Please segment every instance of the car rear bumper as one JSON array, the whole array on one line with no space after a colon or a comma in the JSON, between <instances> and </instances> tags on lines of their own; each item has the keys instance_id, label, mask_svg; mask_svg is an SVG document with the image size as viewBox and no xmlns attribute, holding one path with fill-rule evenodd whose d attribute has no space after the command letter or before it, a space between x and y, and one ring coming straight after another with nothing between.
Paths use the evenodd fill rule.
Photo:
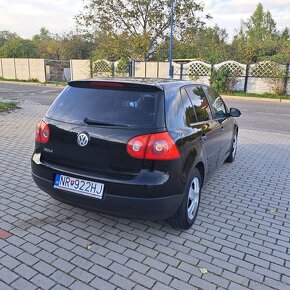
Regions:
<instances>
[{"instance_id":1,"label":"car rear bumper","mask_svg":"<svg viewBox=\"0 0 290 290\"><path fill-rule=\"evenodd\" d=\"M95 179L93 180L104 184L105 188L104 194L102 199L100 199L54 188L54 177L56 173L63 173L72 176L76 176L75 172L71 172L56 170L40 162L38 164L32 159L32 177L39 188L50 195L54 198L63 202L109 214L122 217L151 220L156 220L167 219L175 213L179 207L183 198L183 194L172 194L172 192L180 192L176 181L175 188L172 188L168 193L168 179L160 177L150 181L147 175L147 185L143 185L144 181L138 184L135 179L131 180L131 184L127 179L123 182L121 180ZM117 190L121 191L118 194Z\"/></svg>"}]
</instances>

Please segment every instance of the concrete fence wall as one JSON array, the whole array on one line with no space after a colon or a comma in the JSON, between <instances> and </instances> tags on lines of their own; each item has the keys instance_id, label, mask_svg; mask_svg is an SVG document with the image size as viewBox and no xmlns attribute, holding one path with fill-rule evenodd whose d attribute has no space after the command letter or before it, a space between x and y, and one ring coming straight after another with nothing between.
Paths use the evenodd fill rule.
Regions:
<instances>
[{"instance_id":1,"label":"concrete fence wall","mask_svg":"<svg viewBox=\"0 0 290 290\"><path fill-rule=\"evenodd\" d=\"M4 58L0 58L0 77L7 79L12 79L25 80L36 79L41 82L45 82L45 60L43 59L16 58L14 59Z\"/></svg>"},{"instance_id":2,"label":"concrete fence wall","mask_svg":"<svg viewBox=\"0 0 290 290\"><path fill-rule=\"evenodd\" d=\"M287 94L290 95L290 70L289 66L279 64L267 61L249 65L239 63L235 61L227 61L217 64L211 64L200 61L193 61L187 64L173 63L173 78L183 80L193 80L200 83L209 84L212 71L222 69L224 68L230 70L231 74L236 76L235 77L236 84L234 86L234 90L243 91L250 93L263 93L267 92L274 93L278 84L286 89ZM119 76L114 72L117 62L109 62L105 60L100 60L90 64L90 61L86 60L71 60L71 75L72 79L85 79L90 77ZM122 76L141 78L168 78L169 72L169 62L141 62L131 62L128 66L128 70L124 72ZM288 77L274 77L277 73L285 75L286 68L288 72ZM99 61L98 70L96 71L92 70Z\"/></svg>"},{"instance_id":3,"label":"concrete fence wall","mask_svg":"<svg viewBox=\"0 0 290 290\"><path fill-rule=\"evenodd\" d=\"M168 62L135 62L133 66L133 74L135 77L144 78L168 78L169 72L169 66Z\"/></svg>"},{"instance_id":4,"label":"concrete fence wall","mask_svg":"<svg viewBox=\"0 0 290 290\"><path fill-rule=\"evenodd\" d=\"M91 76L91 67L90 60L70 60L70 64L71 80L84 79L90 78Z\"/></svg>"},{"instance_id":5,"label":"concrete fence wall","mask_svg":"<svg viewBox=\"0 0 290 290\"><path fill-rule=\"evenodd\" d=\"M243 64L233 61L228 61L217 64L211 64L200 61L194 61L185 64L173 63L174 79L188 80L191 79L200 83L209 84L210 76L214 69L218 69L225 68L230 70L231 74L235 74L236 83L234 89L251 93L257 93L274 92L275 88L279 84L286 89L286 93L290 96L290 66L282 65L272 62L264 62L248 65ZM168 78L169 72L169 62L131 62L119 72L118 69L118 62L99 61L99 66L89 60L70 60L70 72L72 80L83 79L87 79L92 77L113 76L144 78ZM41 82L45 82L47 78L45 68L46 61L42 59L17 58L13 59L5 58L0 58L0 77L7 79L12 79L25 80L36 79ZM277 70L284 73L284 78L274 76ZM97 67L98 71L92 71Z\"/></svg>"}]
</instances>

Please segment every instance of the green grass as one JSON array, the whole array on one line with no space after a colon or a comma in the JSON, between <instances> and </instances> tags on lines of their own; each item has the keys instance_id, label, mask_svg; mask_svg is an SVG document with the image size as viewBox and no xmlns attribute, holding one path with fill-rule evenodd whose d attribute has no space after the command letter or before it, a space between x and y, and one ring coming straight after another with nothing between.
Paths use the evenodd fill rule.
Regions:
<instances>
[{"instance_id":1,"label":"green grass","mask_svg":"<svg viewBox=\"0 0 290 290\"><path fill-rule=\"evenodd\" d=\"M47 81L43 83L39 82L39 80L37 79L22 80L18 79L8 79L1 77L0 76L0 81L20 82L31 83L38 83L43 85L50 84L58 86L66 86L67 84L67 82L59 81Z\"/></svg>"},{"instance_id":2,"label":"green grass","mask_svg":"<svg viewBox=\"0 0 290 290\"><path fill-rule=\"evenodd\" d=\"M290 96L284 95L277 95L269 93L260 94L250 93L245 93L241 91L236 91L226 95L240 96L247 97L263 98L276 99L281 99L290 100Z\"/></svg>"},{"instance_id":3,"label":"green grass","mask_svg":"<svg viewBox=\"0 0 290 290\"><path fill-rule=\"evenodd\" d=\"M22 82L35 83L39 83L39 80L38 79L34 79L34 78L28 80L12 79L5 79L7 78L0 77L0 81L5 81L18 82Z\"/></svg>"},{"instance_id":4,"label":"green grass","mask_svg":"<svg viewBox=\"0 0 290 290\"><path fill-rule=\"evenodd\" d=\"M20 108L16 102L8 102L0 101L0 112L5 112Z\"/></svg>"},{"instance_id":5,"label":"green grass","mask_svg":"<svg viewBox=\"0 0 290 290\"><path fill-rule=\"evenodd\" d=\"M67 81L47 81L43 84L52 84L58 86L66 86L67 85Z\"/></svg>"}]
</instances>

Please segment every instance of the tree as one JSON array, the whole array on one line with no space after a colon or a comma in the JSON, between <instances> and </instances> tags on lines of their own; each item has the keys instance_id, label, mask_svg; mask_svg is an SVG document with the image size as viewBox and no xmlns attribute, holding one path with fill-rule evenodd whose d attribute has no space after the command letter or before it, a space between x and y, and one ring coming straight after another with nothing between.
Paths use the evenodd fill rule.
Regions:
<instances>
[{"instance_id":1,"label":"tree","mask_svg":"<svg viewBox=\"0 0 290 290\"><path fill-rule=\"evenodd\" d=\"M227 44L227 39L228 35L225 29L221 29L216 25L213 27L203 27L196 30L190 31L188 33L187 40L188 52L191 58L198 58L203 59L212 63L217 63L225 60L229 58L229 48Z\"/></svg>"},{"instance_id":2,"label":"tree","mask_svg":"<svg viewBox=\"0 0 290 290\"><path fill-rule=\"evenodd\" d=\"M79 34L77 34L71 31L72 32L66 33L65 33L61 36L59 36L59 40L61 45L60 49L60 53L61 59L69 60L70 59L85 59L90 57L91 56L91 52L93 48L93 44L88 40L86 38Z\"/></svg>"},{"instance_id":3,"label":"tree","mask_svg":"<svg viewBox=\"0 0 290 290\"><path fill-rule=\"evenodd\" d=\"M282 40L286 41L286 42L290 40L290 28L286 28L282 31L281 36Z\"/></svg>"},{"instance_id":4,"label":"tree","mask_svg":"<svg viewBox=\"0 0 290 290\"><path fill-rule=\"evenodd\" d=\"M56 38L53 34L49 32L49 30L44 27L41 27L39 33L33 36L32 39L33 43L37 46L38 53L41 58L45 58L58 59L60 58L60 54L59 52L60 46L57 39Z\"/></svg>"},{"instance_id":5,"label":"tree","mask_svg":"<svg viewBox=\"0 0 290 290\"><path fill-rule=\"evenodd\" d=\"M49 39L44 39L40 41L37 42L37 49L40 57L42 58L49 59L60 60L61 58L61 54L62 46L61 42L56 35L53 38Z\"/></svg>"},{"instance_id":6,"label":"tree","mask_svg":"<svg viewBox=\"0 0 290 290\"><path fill-rule=\"evenodd\" d=\"M52 39L52 35L49 31L49 30L44 27L41 27L40 30L39 34L37 34L32 37L32 41L36 42L36 43L44 40L51 39Z\"/></svg>"},{"instance_id":7,"label":"tree","mask_svg":"<svg viewBox=\"0 0 290 290\"><path fill-rule=\"evenodd\" d=\"M187 31L187 35L181 40L174 38L174 45L173 58L182 59L200 59L205 60L209 62L215 63L223 61L229 58L229 46L226 42L228 36L225 29L220 29L217 25L214 27L201 27L198 29L192 29ZM154 57L159 60L164 60L168 58L169 37L157 47Z\"/></svg>"},{"instance_id":8,"label":"tree","mask_svg":"<svg viewBox=\"0 0 290 290\"><path fill-rule=\"evenodd\" d=\"M85 0L85 5L82 12L76 16L78 28L82 31L90 31L93 35L97 32L106 33L110 33L114 35L127 35L129 40L138 44L132 46L140 57L147 58L157 44L164 39L164 37L169 31L171 8L171 1L167 0L136 0L128 2L127 0ZM181 39L188 28L203 26L203 21L195 13L203 11L203 5L197 3L193 0L181 0L176 2L175 13L175 36Z\"/></svg>"},{"instance_id":9,"label":"tree","mask_svg":"<svg viewBox=\"0 0 290 290\"><path fill-rule=\"evenodd\" d=\"M187 48L189 48L188 43L185 43L173 37L173 58L176 59L191 58ZM161 42L156 48L152 57L152 59L160 61L168 61L168 57L169 57L168 53L170 40L169 36L167 36L164 41Z\"/></svg>"},{"instance_id":10,"label":"tree","mask_svg":"<svg viewBox=\"0 0 290 290\"><path fill-rule=\"evenodd\" d=\"M101 31L101 32L96 33L94 41L95 44L94 51L92 54L93 59L106 59L111 61L115 61L124 58L132 58L137 59L142 58L144 51L150 51L150 37L146 34L140 34L136 36L129 35L128 33L123 33L119 34Z\"/></svg>"},{"instance_id":11,"label":"tree","mask_svg":"<svg viewBox=\"0 0 290 290\"><path fill-rule=\"evenodd\" d=\"M95 34L94 43L95 43L94 50L92 56L93 60L100 59L106 59L110 61L115 61L121 58L126 57L134 57L130 55L130 38L127 33L118 34L101 31Z\"/></svg>"},{"instance_id":12,"label":"tree","mask_svg":"<svg viewBox=\"0 0 290 290\"><path fill-rule=\"evenodd\" d=\"M271 13L268 11L265 12L262 4L260 2L256 8L256 9L247 21L242 21L241 27L238 33L234 37L232 45L235 53L239 61L250 63L251 62L256 62L263 59L268 59L276 55L282 47L284 47L288 43L289 35L285 30L281 33L277 30L276 23L272 17ZM288 39L285 41L286 37Z\"/></svg>"},{"instance_id":13,"label":"tree","mask_svg":"<svg viewBox=\"0 0 290 290\"><path fill-rule=\"evenodd\" d=\"M277 32L276 23L272 17L271 13L268 11L264 12L263 6L260 2L256 8L256 9L252 15L248 20L244 22L244 26L246 30L246 34L249 39L251 40L255 40L260 42L267 41L270 37L274 38L277 36Z\"/></svg>"},{"instance_id":14,"label":"tree","mask_svg":"<svg viewBox=\"0 0 290 290\"><path fill-rule=\"evenodd\" d=\"M18 38L19 36L15 33L14 33L7 31L0 31L0 47L2 47L5 43L11 39Z\"/></svg>"},{"instance_id":15,"label":"tree","mask_svg":"<svg viewBox=\"0 0 290 290\"><path fill-rule=\"evenodd\" d=\"M12 58L20 58L25 57L23 58L30 57L38 57L37 47L36 46L31 40L19 38L13 38L9 40L0 48L0 55L1 57Z\"/></svg>"},{"instance_id":16,"label":"tree","mask_svg":"<svg viewBox=\"0 0 290 290\"><path fill-rule=\"evenodd\" d=\"M93 49L92 44L85 35L80 35L73 31L61 34L53 34L48 31L44 26L40 30L39 34L34 35L32 39L37 47L38 51L40 57L48 59L58 60L81 59L89 58Z\"/></svg>"}]
</instances>

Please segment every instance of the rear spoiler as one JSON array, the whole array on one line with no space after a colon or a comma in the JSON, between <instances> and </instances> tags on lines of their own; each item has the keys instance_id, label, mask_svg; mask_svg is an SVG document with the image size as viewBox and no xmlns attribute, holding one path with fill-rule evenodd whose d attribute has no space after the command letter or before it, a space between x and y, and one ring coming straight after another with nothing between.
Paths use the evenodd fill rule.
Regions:
<instances>
[{"instance_id":1,"label":"rear spoiler","mask_svg":"<svg viewBox=\"0 0 290 290\"><path fill-rule=\"evenodd\" d=\"M123 81L105 80L86 80L84 81L70 81L69 80L68 85L72 87L84 88L97 89L120 90L133 91L163 91L163 87L161 85L157 84L149 84L138 82L127 82Z\"/></svg>"}]
</instances>

